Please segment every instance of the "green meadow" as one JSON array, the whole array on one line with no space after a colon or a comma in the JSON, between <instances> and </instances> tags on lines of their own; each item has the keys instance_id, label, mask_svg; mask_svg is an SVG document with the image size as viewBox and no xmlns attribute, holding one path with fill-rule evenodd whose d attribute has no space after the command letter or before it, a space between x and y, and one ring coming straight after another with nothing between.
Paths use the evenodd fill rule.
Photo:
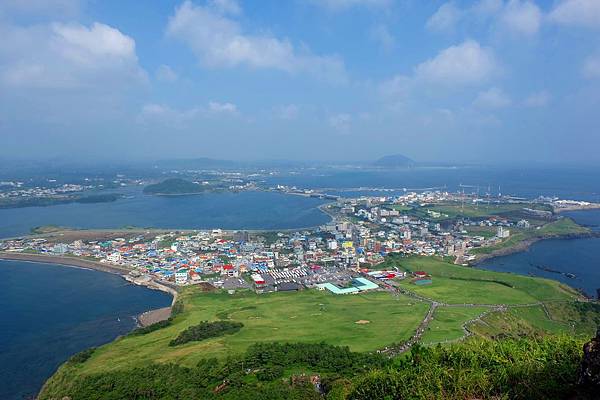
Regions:
<instances>
[{"instance_id":1,"label":"green meadow","mask_svg":"<svg viewBox=\"0 0 600 400\"><path fill-rule=\"evenodd\" d=\"M150 362L172 362L189 366L195 365L202 358L224 358L228 355L241 353L250 345L257 342L323 342L334 345L347 346L354 351L373 351L388 344L405 340L411 336L427 311L429 305L404 296L396 296L386 292L375 292L363 294L337 296L325 291L307 290L296 293L276 293L257 295L249 291L233 295L222 292L214 293L202 293L190 287L180 297L184 304L184 311L176 317L172 325L145 335L123 337L108 345L98 349L84 365L84 372L98 372L109 369L118 369ZM209 321L223 319L244 323L244 327L234 334L173 347L168 345L181 331L204 320Z\"/></svg>"}]
</instances>

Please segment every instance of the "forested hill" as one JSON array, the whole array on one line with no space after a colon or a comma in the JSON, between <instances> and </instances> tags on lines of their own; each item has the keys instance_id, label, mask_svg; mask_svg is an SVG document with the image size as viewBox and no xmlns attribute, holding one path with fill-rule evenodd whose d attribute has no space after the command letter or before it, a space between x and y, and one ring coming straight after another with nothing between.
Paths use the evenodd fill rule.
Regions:
<instances>
[{"instance_id":1,"label":"forested hill","mask_svg":"<svg viewBox=\"0 0 600 400\"><path fill-rule=\"evenodd\" d=\"M149 185L144 188L144 193L149 194L171 195L182 194L186 194L199 193L204 191L205 189L199 184L182 179L176 178L170 178L172 179L167 179L159 183Z\"/></svg>"}]
</instances>

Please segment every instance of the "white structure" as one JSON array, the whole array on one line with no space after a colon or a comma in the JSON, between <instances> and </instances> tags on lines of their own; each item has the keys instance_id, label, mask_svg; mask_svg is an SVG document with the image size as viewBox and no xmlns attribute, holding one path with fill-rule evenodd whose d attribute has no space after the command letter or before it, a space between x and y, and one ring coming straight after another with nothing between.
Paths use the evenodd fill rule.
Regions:
<instances>
[{"instance_id":1,"label":"white structure","mask_svg":"<svg viewBox=\"0 0 600 400\"><path fill-rule=\"evenodd\" d=\"M106 257L109 262L111 262L115 263L121 261L122 257L120 253L116 252L113 252Z\"/></svg>"},{"instance_id":2,"label":"white structure","mask_svg":"<svg viewBox=\"0 0 600 400\"><path fill-rule=\"evenodd\" d=\"M507 229L499 225L497 233L497 237L502 239L504 238L508 238L510 235L510 231Z\"/></svg>"},{"instance_id":3,"label":"white structure","mask_svg":"<svg viewBox=\"0 0 600 400\"><path fill-rule=\"evenodd\" d=\"M175 276L175 283L179 285L183 285L183 284L187 283L188 277L188 270L186 269L180 269L176 271Z\"/></svg>"}]
</instances>

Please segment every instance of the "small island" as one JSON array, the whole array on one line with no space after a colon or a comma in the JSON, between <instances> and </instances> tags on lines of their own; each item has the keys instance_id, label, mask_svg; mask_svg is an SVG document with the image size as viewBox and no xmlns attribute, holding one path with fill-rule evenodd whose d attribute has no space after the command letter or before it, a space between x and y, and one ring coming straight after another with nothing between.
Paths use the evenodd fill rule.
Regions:
<instances>
[{"instance_id":1,"label":"small island","mask_svg":"<svg viewBox=\"0 0 600 400\"><path fill-rule=\"evenodd\" d=\"M158 183L146 186L143 191L145 194L160 195L177 195L196 194L204 192L206 189L200 184L178 178L170 178Z\"/></svg>"}]
</instances>

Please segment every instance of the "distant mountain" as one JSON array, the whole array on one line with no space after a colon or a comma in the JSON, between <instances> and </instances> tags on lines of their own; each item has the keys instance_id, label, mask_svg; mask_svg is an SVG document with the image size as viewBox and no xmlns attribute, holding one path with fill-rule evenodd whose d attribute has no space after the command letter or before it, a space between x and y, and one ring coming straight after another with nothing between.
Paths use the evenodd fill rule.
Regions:
<instances>
[{"instance_id":1,"label":"distant mountain","mask_svg":"<svg viewBox=\"0 0 600 400\"><path fill-rule=\"evenodd\" d=\"M403 167L415 165L415 161L403 155L399 154L394 154L396 155L391 155L385 156L375 161L372 165L383 167Z\"/></svg>"},{"instance_id":2,"label":"distant mountain","mask_svg":"<svg viewBox=\"0 0 600 400\"><path fill-rule=\"evenodd\" d=\"M144 188L143 192L147 194L166 195L186 194L199 193L205 191L205 188L198 184L183 179L174 178L170 179L167 179L159 183L149 185Z\"/></svg>"}]
</instances>

